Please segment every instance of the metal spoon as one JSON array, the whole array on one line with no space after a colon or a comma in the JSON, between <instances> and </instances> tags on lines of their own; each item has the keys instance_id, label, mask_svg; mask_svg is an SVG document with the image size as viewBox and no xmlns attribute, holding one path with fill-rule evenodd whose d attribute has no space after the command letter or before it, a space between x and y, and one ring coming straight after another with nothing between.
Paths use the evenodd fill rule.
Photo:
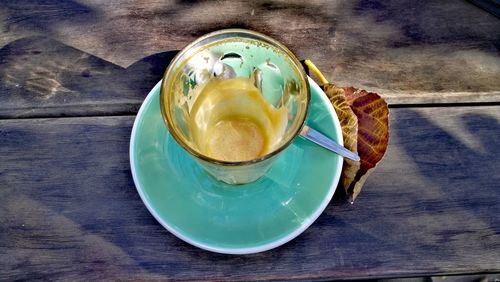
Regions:
<instances>
[{"instance_id":1,"label":"metal spoon","mask_svg":"<svg viewBox=\"0 0 500 282\"><path fill-rule=\"evenodd\" d=\"M360 161L360 157L356 153L352 152L326 136L314 129L306 125L304 125L300 133L300 136L337 154L341 156L349 159L355 161Z\"/></svg>"}]
</instances>

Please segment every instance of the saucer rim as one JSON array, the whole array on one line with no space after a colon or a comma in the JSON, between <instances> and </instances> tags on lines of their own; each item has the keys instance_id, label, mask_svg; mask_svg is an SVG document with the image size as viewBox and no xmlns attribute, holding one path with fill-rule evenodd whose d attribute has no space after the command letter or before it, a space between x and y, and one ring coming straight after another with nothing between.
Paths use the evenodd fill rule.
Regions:
<instances>
[{"instance_id":1,"label":"saucer rim","mask_svg":"<svg viewBox=\"0 0 500 282\"><path fill-rule=\"evenodd\" d=\"M298 228L279 239L258 246L237 248L231 248L219 247L202 243L195 240L177 231L168 224L157 212L148 201L141 184L138 179L136 164L138 163L135 157L134 152L137 130L144 114L154 96L155 91L159 91L162 81L161 79L151 90L143 102L135 118L131 133L129 149L129 157L132 177L137 191L143 203L151 214L165 229L178 238L187 243L202 249L213 252L225 254L239 255L263 252L280 246L292 240L301 234L314 223L327 207L331 200L339 182L343 165L343 159L339 156L339 164L336 168L327 194L321 203L311 215ZM341 127L336 112L327 97L318 85L308 76L310 91L318 91L320 97L327 106L329 113L332 118L337 138L339 144L343 146L343 139Z\"/></svg>"}]
</instances>

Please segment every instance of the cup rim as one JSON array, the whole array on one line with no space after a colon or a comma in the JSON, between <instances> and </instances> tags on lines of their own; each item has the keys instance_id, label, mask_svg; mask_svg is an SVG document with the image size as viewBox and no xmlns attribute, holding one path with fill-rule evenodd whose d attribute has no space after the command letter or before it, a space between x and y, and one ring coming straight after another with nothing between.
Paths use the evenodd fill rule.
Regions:
<instances>
[{"instance_id":1,"label":"cup rim","mask_svg":"<svg viewBox=\"0 0 500 282\"><path fill-rule=\"evenodd\" d=\"M280 42L266 35L252 30L235 28L219 30L203 35L187 45L180 51L176 55L172 60L164 73L160 89L160 108L164 122L167 126L168 130L178 144L185 150L198 159L214 164L225 166L241 166L259 163L275 156L287 148L300 133L304 125L308 114L311 96L309 83L304 68L293 52ZM268 41L283 51L297 68L305 86L306 96L306 106L304 114L301 118L300 125L289 139L274 150L264 155L254 159L242 161L225 161L212 158L201 153L189 146L179 135L173 124L165 103L170 103L166 96L167 78L173 71L173 66L189 51L200 42L211 37L215 37L231 33L240 33L252 35L259 37Z\"/></svg>"}]
</instances>

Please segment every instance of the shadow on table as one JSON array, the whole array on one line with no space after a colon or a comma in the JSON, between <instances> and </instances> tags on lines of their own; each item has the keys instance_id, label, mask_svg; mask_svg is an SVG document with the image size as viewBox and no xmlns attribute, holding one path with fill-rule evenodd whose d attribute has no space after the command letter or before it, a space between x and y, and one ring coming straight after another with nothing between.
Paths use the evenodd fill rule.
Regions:
<instances>
[{"instance_id":1,"label":"shadow on table","mask_svg":"<svg viewBox=\"0 0 500 282\"><path fill-rule=\"evenodd\" d=\"M436 0L421 2L406 0L402 1L394 0L387 1L377 0L359 0L353 10L354 14L361 15L369 15L373 17L377 23L384 23L389 24L401 32L402 36L389 43L395 47L403 47L416 46L428 44L449 44L454 43L459 44L465 47L470 46L476 46L482 43L483 47L493 52L491 44L497 47L500 46L500 39L495 31L500 25L500 24L488 26L481 25L481 21L485 17L491 17L491 21L495 22L494 17L483 11L477 7L466 1L452 2L445 2ZM450 28L450 24L451 24L458 28ZM477 32L481 30L484 32Z\"/></svg>"},{"instance_id":2,"label":"shadow on table","mask_svg":"<svg viewBox=\"0 0 500 282\"><path fill-rule=\"evenodd\" d=\"M78 1L66 0L47 0L41 1L21 0L11 1L3 1L0 9L6 16L4 31L8 32L20 26L24 29L51 34L54 28L66 22L77 23L82 23L91 21L100 14L99 13Z\"/></svg>"},{"instance_id":3,"label":"shadow on table","mask_svg":"<svg viewBox=\"0 0 500 282\"><path fill-rule=\"evenodd\" d=\"M121 67L50 38L36 36L17 40L8 44L0 49L0 93L0 117L18 117L99 115L110 114L115 115L136 113L142 101L156 83L160 81L167 66L178 51L167 51L146 57L126 68Z\"/></svg>"},{"instance_id":4,"label":"shadow on table","mask_svg":"<svg viewBox=\"0 0 500 282\"><path fill-rule=\"evenodd\" d=\"M436 125L419 111L405 110L407 123L397 122L393 128L398 139L402 141L400 145L410 157L411 161L416 165L421 176L430 183L435 191L443 196L439 201L445 201L456 208L473 215L472 219L489 229L499 231L500 223L500 217L496 216L500 211L497 197L492 195L498 195L497 187L500 182L500 176L497 172L500 165L500 139L497 135L500 131L500 124L496 117L477 111L470 113L465 112L456 118L460 123L460 129L469 134L464 138L471 138L470 143L465 143L455 135ZM439 212L443 205L427 203L423 206L415 206L415 208L431 212ZM434 114L439 115L440 108L436 108Z\"/></svg>"}]
</instances>

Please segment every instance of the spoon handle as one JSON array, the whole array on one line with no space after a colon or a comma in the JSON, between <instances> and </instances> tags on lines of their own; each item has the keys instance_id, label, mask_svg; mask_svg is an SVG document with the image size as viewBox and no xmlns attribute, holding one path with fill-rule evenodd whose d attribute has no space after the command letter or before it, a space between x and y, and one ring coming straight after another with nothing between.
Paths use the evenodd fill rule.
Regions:
<instances>
[{"instance_id":1,"label":"spoon handle","mask_svg":"<svg viewBox=\"0 0 500 282\"><path fill-rule=\"evenodd\" d=\"M360 157L355 153L352 152L334 141L321 133L310 127L305 124L303 128L299 134L304 138L313 142L343 157L350 159L354 161L360 161Z\"/></svg>"}]
</instances>

